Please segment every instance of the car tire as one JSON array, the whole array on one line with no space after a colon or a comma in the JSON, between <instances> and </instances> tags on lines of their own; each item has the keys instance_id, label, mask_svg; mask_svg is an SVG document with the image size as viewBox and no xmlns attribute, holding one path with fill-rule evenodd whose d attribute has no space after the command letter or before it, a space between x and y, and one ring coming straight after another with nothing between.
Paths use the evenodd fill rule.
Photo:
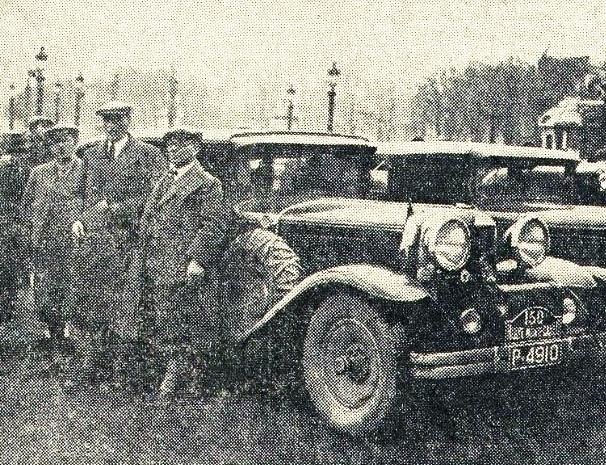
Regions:
<instances>
[{"instance_id":1,"label":"car tire","mask_svg":"<svg viewBox=\"0 0 606 465\"><path fill-rule=\"evenodd\" d=\"M367 434L391 423L398 396L399 353L403 338L401 325L388 323L375 306L361 296L345 293L341 293L329 297L320 303L310 320L303 344L303 374L305 387L315 408L332 427L353 435Z\"/></svg>"},{"instance_id":2,"label":"car tire","mask_svg":"<svg viewBox=\"0 0 606 465\"><path fill-rule=\"evenodd\" d=\"M236 342L264 315L267 310L294 288L301 278L302 272L299 258L283 238L266 229L257 228L241 234L231 243L225 255L223 274L222 307L225 317L226 335L229 341Z\"/></svg>"}]
</instances>

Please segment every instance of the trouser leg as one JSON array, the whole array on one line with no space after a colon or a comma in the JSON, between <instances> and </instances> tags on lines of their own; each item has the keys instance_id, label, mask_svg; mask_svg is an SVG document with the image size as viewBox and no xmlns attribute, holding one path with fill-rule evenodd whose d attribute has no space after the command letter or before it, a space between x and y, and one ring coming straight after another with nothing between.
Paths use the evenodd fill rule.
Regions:
<instances>
[{"instance_id":1,"label":"trouser leg","mask_svg":"<svg viewBox=\"0 0 606 465\"><path fill-rule=\"evenodd\" d=\"M64 341L65 321L62 310L66 292L65 286L61 283L46 270L40 268L35 271L34 278L34 301L40 322L46 326L52 347L57 348L62 345Z\"/></svg>"},{"instance_id":2,"label":"trouser leg","mask_svg":"<svg viewBox=\"0 0 606 465\"><path fill-rule=\"evenodd\" d=\"M176 346L169 346L162 351L164 352L165 368L164 375L158 389L160 396L166 397L174 395L182 386L188 365L188 358L185 348Z\"/></svg>"},{"instance_id":3,"label":"trouser leg","mask_svg":"<svg viewBox=\"0 0 606 465\"><path fill-rule=\"evenodd\" d=\"M163 376L158 388L158 392L161 397L167 397L173 395L182 388L190 362L190 358L188 339L189 334L185 315L190 302L184 298L184 289L180 287L154 287L152 299L153 311L153 330L151 336L152 344L161 355L162 360Z\"/></svg>"},{"instance_id":4,"label":"trouser leg","mask_svg":"<svg viewBox=\"0 0 606 465\"><path fill-rule=\"evenodd\" d=\"M77 329L75 337L75 350L68 366L67 374L70 379L72 384L96 383L99 379L99 368L100 366L99 359L102 349L102 337L100 331L87 329Z\"/></svg>"}]
</instances>

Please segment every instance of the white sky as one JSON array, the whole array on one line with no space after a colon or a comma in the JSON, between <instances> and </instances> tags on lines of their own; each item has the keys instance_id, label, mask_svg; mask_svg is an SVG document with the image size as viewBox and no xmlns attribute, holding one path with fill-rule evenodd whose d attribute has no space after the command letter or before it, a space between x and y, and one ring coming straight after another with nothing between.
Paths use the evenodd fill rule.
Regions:
<instances>
[{"instance_id":1,"label":"white sky","mask_svg":"<svg viewBox=\"0 0 606 465\"><path fill-rule=\"evenodd\" d=\"M21 82L39 47L44 44L49 54L49 74L69 78L81 70L87 79L111 76L113 67L126 65L144 69L175 66L180 74L199 76L211 85L223 82L239 87L253 86L256 78L298 83L323 80L332 60L336 60L345 77L358 80L358 86L374 80L393 81L404 90L438 68L463 65L472 60L497 61L512 56L533 62L546 50L555 56L588 55L598 64L606 59L605 0L544 0L433 0L425 1L304 0L294 1L264 0L211 1L105 0L0 0L0 87L6 88L12 81Z\"/></svg>"}]
</instances>

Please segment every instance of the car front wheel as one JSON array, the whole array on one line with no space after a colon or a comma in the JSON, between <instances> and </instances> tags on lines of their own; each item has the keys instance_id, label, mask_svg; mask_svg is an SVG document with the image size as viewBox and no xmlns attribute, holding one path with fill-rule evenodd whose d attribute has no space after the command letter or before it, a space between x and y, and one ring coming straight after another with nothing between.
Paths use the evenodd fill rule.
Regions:
<instances>
[{"instance_id":1,"label":"car front wheel","mask_svg":"<svg viewBox=\"0 0 606 465\"><path fill-rule=\"evenodd\" d=\"M351 294L341 293L330 297L321 302L311 318L304 341L303 368L305 386L314 405L323 417L334 427L345 432L356 435L370 432L381 426L392 412L397 395L398 352L401 342L401 330L399 325L387 323L376 307L363 298Z\"/></svg>"}]
</instances>

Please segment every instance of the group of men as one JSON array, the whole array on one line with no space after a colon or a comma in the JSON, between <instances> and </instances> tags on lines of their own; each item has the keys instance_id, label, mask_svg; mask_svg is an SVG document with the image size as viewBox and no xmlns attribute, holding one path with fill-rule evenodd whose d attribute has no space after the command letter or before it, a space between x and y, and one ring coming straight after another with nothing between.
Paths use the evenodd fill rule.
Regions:
<instances>
[{"instance_id":1,"label":"group of men","mask_svg":"<svg viewBox=\"0 0 606 465\"><path fill-rule=\"evenodd\" d=\"M34 160L21 199L20 220L33 276L34 302L41 320L47 325L49 339L54 347L61 347L70 335L65 324L76 338L80 363L77 374L121 386L132 369L133 352L149 347L162 361L163 373L155 390L160 397L171 397L188 369L189 353L209 353L220 339L215 307L201 304L212 290L213 271L226 238L227 220L221 182L206 171L196 157L200 150L200 134L183 129L169 130L164 137L164 152L133 137L129 131L132 109L129 105L113 101L96 112L102 119L106 138L86 147L79 158L76 153L79 133L76 127L46 126L41 137L40 160Z\"/></svg>"}]
</instances>

